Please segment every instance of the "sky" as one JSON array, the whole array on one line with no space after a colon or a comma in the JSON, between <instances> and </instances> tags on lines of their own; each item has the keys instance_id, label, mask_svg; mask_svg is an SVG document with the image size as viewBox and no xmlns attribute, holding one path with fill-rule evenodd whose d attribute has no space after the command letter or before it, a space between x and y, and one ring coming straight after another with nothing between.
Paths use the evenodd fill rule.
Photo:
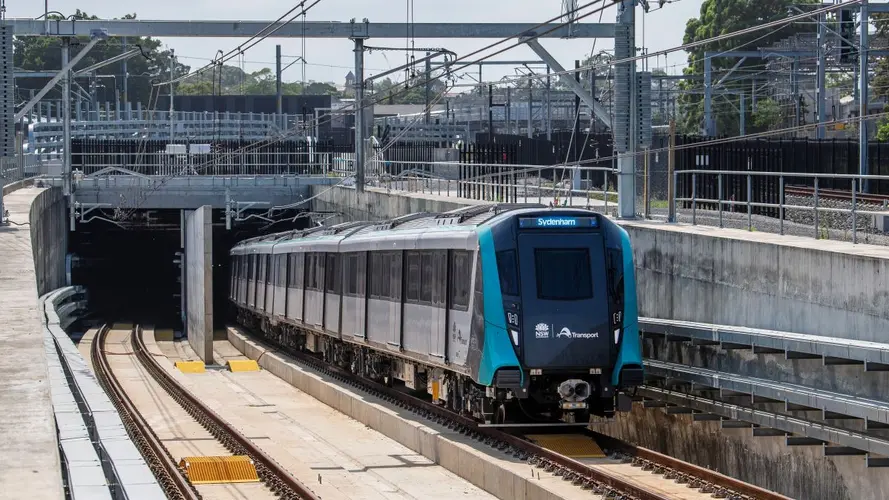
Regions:
<instances>
[{"instance_id":1,"label":"sky","mask_svg":"<svg viewBox=\"0 0 889 500\"><path fill-rule=\"evenodd\" d=\"M306 21L347 21L353 18L373 22L408 22L407 3L413 2L414 22L518 22L539 23L560 15L562 0L323 0L308 12ZM115 18L133 12L142 20L249 20L270 21L278 18L298 3L293 0L252 0L248 1L204 0L75 0L48 0L49 10L71 15L77 8L101 18ZM300 38L280 38L259 43L244 55L244 69L250 72L266 67L274 68L275 44L281 44L285 65L302 55L307 62L305 69L305 80L326 81L342 84L348 71L354 67L353 43L349 40L327 39L306 39L304 55ZM698 16L702 0L673 0L658 11L655 0L652 11L645 15L641 7L636 10L637 25L636 44L653 52L681 45L687 19ZM227 51L236 47L244 39L230 38L163 38L162 42L173 49L181 62L195 69L204 65L221 49ZM572 67L575 59L584 59L593 51L613 49L613 40L545 39L541 44L566 68ZM486 39L415 39L416 47L445 47L460 56L470 53L495 41ZM405 63L405 52L372 52L364 57L368 76ZM7 18L33 18L43 14L45 2L38 0L7 0ZM663 68L670 74L681 72L687 56L684 52L675 52L665 57L648 59L649 69ZM520 46L491 59L512 60L539 59L528 47ZM485 66L482 79L489 81L517 74L510 66ZM284 81L300 81L303 77L303 64L295 63L283 73ZM405 39L372 39L366 44L391 47L405 47ZM602 11L601 22L614 23L616 18L616 6ZM600 22L598 13L585 18L582 22ZM403 73L395 73L393 80L403 80ZM227 64L240 65L236 57Z\"/></svg>"}]
</instances>

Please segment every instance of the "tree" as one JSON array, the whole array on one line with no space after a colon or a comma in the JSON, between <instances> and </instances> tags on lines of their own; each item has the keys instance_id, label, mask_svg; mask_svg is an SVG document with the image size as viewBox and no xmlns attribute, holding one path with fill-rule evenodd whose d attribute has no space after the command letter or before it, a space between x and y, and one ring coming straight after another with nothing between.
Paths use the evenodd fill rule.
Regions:
<instances>
[{"instance_id":1,"label":"tree","mask_svg":"<svg viewBox=\"0 0 889 500\"><path fill-rule=\"evenodd\" d=\"M764 130L773 130L779 128L783 121L783 115L782 110L778 102L770 98L766 98L758 102L757 109L753 114L753 123L755 127Z\"/></svg>"},{"instance_id":2,"label":"tree","mask_svg":"<svg viewBox=\"0 0 889 500\"><path fill-rule=\"evenodd\" d=\"M425 104L425 75L420 75L409 80L408 83L395 83L389 78L374 82L373 93L374 91L374 99L383 99L381 104ZM430 99L435 100L436 96L445 90L445 84L439 79L436 78L431 81L430 88Z\"/></svg>"},{"instance_id":3,"label":"tree","mask_svg":"<svg viewBox=\"0 0 889 500\"><path fill-rule=\"evenodd\" d=\"M704 0L700 10L700 17L691 19L687 22L683 43L687 44L743 29L786 18L791 5L812 4L814 0ZM704 45L690 49L685 74L701 76L704 72L704 53L741 49L754 50L758 47L765 47L798 33L815 31L814 24L795 23L782 29L754 32ZM703 81L683 81L682 88L687 91L680 97L679 102L684 115L678 125L683 133L698 133L703 127ZM714 91L711 107L711 115L716 121L717 133L721 135L737 135L739 131L739 97L731 94L718 100ZM749 92L750 80L734 79L756 67L762 68L763 59L751 58L742 63L723 85L724 89ZM715 57L711 59L712 80L713 85L739 61L733 57ZM747 98L748 107L752 99Z\"/></svg>"},{"instance_id":4,"label":"tree","mask_svg":"<svg viewBox=\"0 0 889 500\"><path fill-rule=\"evenodd\" d=\"M166 81L169 77L170 65L170 52L161 50L161 41L148 37L130 37L127 41L127 50L140 46L147 58L141 55L128 59L128 100L149 106L152 95L152 82ZM58 37L15 37L13 65L18 69L26 71L50 71L60 69L62 40ZM95 72L100 77L91 81L86 78L77 78L76 82L85 88L92 88L98 101L116 101L116 91L123 92L123 71L122 62L103 67ZM83 68L119 54L124 51L121 38L110 38L99 43L78 63L77 68ZM31 90L37 91L48 84L49 78L23 78L16 82L20 95L28 96ZM89 41L87 37L76 37L71 40L72 45L70 51L72 56ZM186 75L190 68L177 62L174 66L174 76ZM78 9L72 17L82 20L99 19ZM58 88L49 93L48 99L61 98ZM122 19L135 19L137 14L126 14ZM60 16L51 15L50 19L60 19Z\"/></svg>"}]
</instances>

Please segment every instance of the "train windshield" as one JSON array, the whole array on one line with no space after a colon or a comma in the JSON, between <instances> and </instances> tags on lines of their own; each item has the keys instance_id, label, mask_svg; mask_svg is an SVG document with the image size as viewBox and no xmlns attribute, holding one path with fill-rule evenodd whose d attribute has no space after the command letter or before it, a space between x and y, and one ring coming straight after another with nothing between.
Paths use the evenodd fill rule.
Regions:
<instances>
[{"instance_id":1,"label":"train windshield","mask_svg":"<svg viewBox=\"0 0 889 500\"><path fill-rule=\"evenodd\" d=\"M573 249L538 249L534 251L535 261L537 297L544 300L556 300L563 301L589 299L593 296L589 249L585 248Z\"/></svg>"}]
</instances>

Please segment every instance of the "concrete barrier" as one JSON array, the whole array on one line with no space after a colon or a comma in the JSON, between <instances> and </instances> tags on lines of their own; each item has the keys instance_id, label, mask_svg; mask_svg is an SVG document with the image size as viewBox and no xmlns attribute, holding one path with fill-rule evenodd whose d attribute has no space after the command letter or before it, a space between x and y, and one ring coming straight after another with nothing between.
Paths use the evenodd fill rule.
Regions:
<instances>
[{"instance_id":1,"label":"concrete barrier","mask_svg":"<svg viewBox=\"0 0 889 500\"><path fill-rule=\"evenodd\" d=\"M400 411L388 407L375 397L355 392L339 382L300 367L288 355L268 348L249 338L239 328L228 328L228 339L233 346L248 358L256 360L261 367L300 390L344 414L383 434L499 498L531 500L561 499L577 496L580 492L578 488L556 476L543 471L536 471L532 478L530 465L502 452L495 450L465 436L417 417L407 410Z\"/></svg>"}]
</instances>

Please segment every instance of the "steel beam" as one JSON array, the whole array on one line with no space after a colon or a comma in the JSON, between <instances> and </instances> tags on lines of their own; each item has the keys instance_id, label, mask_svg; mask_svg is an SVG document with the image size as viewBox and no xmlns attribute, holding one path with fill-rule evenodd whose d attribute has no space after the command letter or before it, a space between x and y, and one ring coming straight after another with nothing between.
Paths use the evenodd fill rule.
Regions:
<instances>
[{"instance_id":1,"label":"steel beam","mask_svg":"<svg viewBox=\"0 0 889 500\"><path fill-rule=\"evenodd\" d=\"M16 123L23 118L34 106L38 102L69 72L101 39L100 37L95 37L51 79L43 89L34 96L15 116Z\"/></svg>"},{"instance_id":2,"label":"steel beam","mask_svg":"<svg viewBox=\"0 0 889 500\"><path fill-rule=\"evenodd\" d=\"M596 116L611 129L613 129L611 117L605 108L576 80L564 74L565 70L555 58L535 39L529 39L524 42L550 67L558 73L562 82L570 87L577 96L588 106L592 109Z\"/></svg>"},{"instance_id":3,"label":"steel beam","mask_svg":"<svg viewBox=\"0 0 889 500\"><path fill-rule=\"evenodd\" d=\"M137 55L141 54L141 50L137 48L123 53L74 72L74 76L88 76L93 71L117 62L124 61Z\"/></svg>"},{"instance_id":4,"label":"steel beam","mask_svg":"<svg viewBox=\"0 0 889 500\"><path fill-rule=\"evenodd\" d=\"M392 38L403 39L409 29L412 37L449 39L462 38L505 38L525 34L542 33L541 38L565 38L570 34L571 38L614 38L614 24L604 23L589 23L575 24L570 27L553 23L538 27L531 23L359 23L329 21L308 21L304 23L287 23L268 37L271 38L339 38L346 39L358 36L368 38ZM50 22L49 34L59 36L89 36L92 29L105 28L110 36L135 36L205 38L245 38L253 36L270 25L271 21L215 20L211 21L165 20L59 20ZM13 26L15 36L45 36L46 27L43 20L23 19L6 19L7 24Z\"/></svg>"},{"instance_id":5,"label":"steel beam","mask_svg":"<svg viewBox=\"0 0 889 500\"><path fill-rule=\"evenodd\" d=\"M869 98L868 87L869 74L868 69L868 60L870 51L868 45L869 25L868 0L861 0L860 4L859 67L859 139L859 175L865 175L869 174L868 151L868 124L867 119ZM868 180L862 179L859 187L861 192L868 193Z\"/></svg>"}]
</instances>

